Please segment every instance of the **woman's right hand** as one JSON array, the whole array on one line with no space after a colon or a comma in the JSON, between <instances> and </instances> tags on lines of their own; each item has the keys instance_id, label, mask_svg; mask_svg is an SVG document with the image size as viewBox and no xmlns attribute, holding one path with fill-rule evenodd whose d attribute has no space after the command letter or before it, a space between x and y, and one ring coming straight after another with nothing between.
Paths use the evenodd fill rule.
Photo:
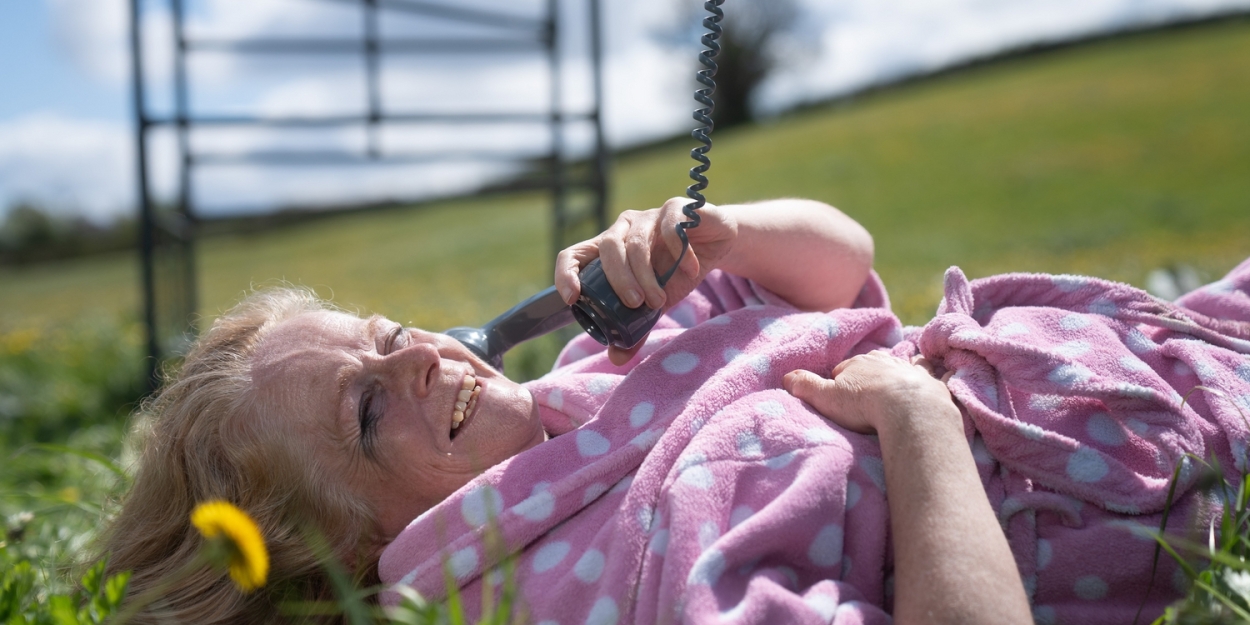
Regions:
<instances>
[{"instance_id":1,"label":"woman's right hand","mask_svg":"<svg viewBox=\"0 0 1250 625\"><path fill-rule=\"evenodd\" d=\"M826 418L851 431L867 434L876 434L893 425L891 421L921 414L957 420L961 417L944 383L934 378L928 362L919 357L909 362L882 351L874 351L842 361L832 371L831 378L827 379L808 371L794 371L783 377L783 386L789 393L811 405Z\"/></svg>"},{"instance_id":2,"label":"woman's right hand","mask_svg":"<svg viewBox=\"0 0 1250 625\"><path fill-rule=\"evenodd\" d=\"M656 275L668 271L681 253L682 243L676 231L677 224L688 219L681 210L692 200L675 196L661 207L645 211L624 211L612 226L594 238L576 244L560 252L556 260L554 283L566 303L573 304L580 295L580 270L598 257L609 284L627 306L634 308L644 305L659 310L669 304L678 302L691 292L731 249L737 236L737 223L731 213L709 203L697 211L701 219L699 226L686 231L691 247L668 283L661 288Z\"/></svg>"}]
</instances>

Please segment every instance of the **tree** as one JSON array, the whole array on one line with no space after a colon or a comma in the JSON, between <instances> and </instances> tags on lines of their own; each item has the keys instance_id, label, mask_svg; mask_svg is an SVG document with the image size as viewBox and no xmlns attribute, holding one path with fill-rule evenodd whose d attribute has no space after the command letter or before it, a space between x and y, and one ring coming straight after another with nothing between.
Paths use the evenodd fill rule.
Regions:
<instances>
[{"instance_id":1,"label":"tree","mask_svg":"<svg viewBox=\"0 0 1250 625\"><path fill-rule=\"evenodd\" d=\"M719 68L715 79L717 86L714 98L716 105L713 117L717 127L727 127L747 122L753 118L751 100L757 89L782 59L781 45L798 19L799 11L795 0L733 0L723 5L725 16L721 24L724 31L720 39L721 51L715 59ZM679 20L684 26L661 37L662 41L687 43L705 33L702 22L707 13L700 2L681 0Z\"/></svg>"}]
</instances>

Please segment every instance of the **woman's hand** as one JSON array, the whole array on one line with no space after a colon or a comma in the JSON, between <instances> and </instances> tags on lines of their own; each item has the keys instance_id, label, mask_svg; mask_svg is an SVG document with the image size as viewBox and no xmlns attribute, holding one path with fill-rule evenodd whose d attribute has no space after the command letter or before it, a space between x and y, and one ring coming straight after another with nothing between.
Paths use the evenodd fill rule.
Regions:
<instances>
[{"instance_id":1,"label":"woman's hand","mask_svg":"<svg viewBox=\"0 0 1250 625\"><path fill-rule=\"evenodd\" d=\"M811 372L799 370L787 374L783 380L783 387L793 395L811 405L825 417L845 428L858 433L875 434L894 425L892 421L923 413L933 418L944 418L958 422L960 415L945 385L932 377L932 368L921 356L913 359L911 363L881 351L874 351L842 361L832 371L831 379L823 378ZM917 407L926 407L924 411L916 411Z\"/></svg>"},{"instance_id":2,"label":"woman's hand","mask_svg":"<svg viewBox=\"0 0 1250 625\"><path fill-rule=\"evenodd\" d=\"M1033 622L1023 585L1006 539L986 495L964 433L961 415L944 384L931 376L927 362L919 358L910 363L882 352L872 352L846 360L835 367L830 381L806 371L791 372L782 380L786 390L815 407L822 415L852 431L878 434L883 461L894 556L895 585L894 622L900 625L909 623L979 625L1023 624Z\"/></svg>"},{"instance_id":3,"label":"woman's hand","mask_svg":"<svg viewBox=\"0 0 1250 625\"><path fill-rule=\"evenodd\" d=\"M669 200L660 208L646 211L625 211L610 228L594 238L574 245L560 252L556 259L555 284L564 301L571 305L580 295L579 271L596 258L600 258L604 273L613 290L628 307L635 308L644 305L657 310L681 301L715 268L732 248L738 234L737 222L731 213L711 204L706 204L697 211L701 219L699 227L687 230L690 247L677 270L663 288L659 284L657 275L668 271L681 253L682 243L676 232L676 224L688 220L681 209L692 200L677 197ZM610 361L619 366L629 361L640 347L640 343L630 350L608 347Z\"/></svg>"},{"instance_id":4,"label":"woman's hand","mask_svg":"<svg viewBox=\"0 0 1250 625\"><path fill-rule=\"evenodd\" d=\"M613 225L596 237L574 245L560 252L556 259L555 285L566 303L573 304L580 294L579 270L596 258L600 258L605 275L613 289L627 306L636 308L644 304L653 309L663 309L667 304L677 302L690 293L730 250L737 236L737 223L729 213L709 203L698 210L701 220L699 226L686 231L691 246L677 271L663 288L659 285L657 275L668 271L681 253L682 243L676 231L676 224L688 220L681 209L692 200L675 196L661 207L645 211L625 211Z\"/></svg>"}]
</instances>

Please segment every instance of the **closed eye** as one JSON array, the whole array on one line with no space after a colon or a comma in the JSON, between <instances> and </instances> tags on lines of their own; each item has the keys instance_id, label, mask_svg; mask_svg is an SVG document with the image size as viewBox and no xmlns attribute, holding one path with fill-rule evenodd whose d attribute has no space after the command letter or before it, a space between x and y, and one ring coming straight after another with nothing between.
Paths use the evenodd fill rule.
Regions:
<instances>
[{"instance_id":1,"label":"closed eye","mask_svg":"<svg viewBox=\"0 0 1250 625\"><path fill-rule=\"evenodd\" d=\"M370 388L363 393L360 400L358 417L359 421L360 443L363 450L370 458L374 458L374 443L376 436L379 411L377 406L380 402L376 388Z\"/></svg>"}]
</instances>

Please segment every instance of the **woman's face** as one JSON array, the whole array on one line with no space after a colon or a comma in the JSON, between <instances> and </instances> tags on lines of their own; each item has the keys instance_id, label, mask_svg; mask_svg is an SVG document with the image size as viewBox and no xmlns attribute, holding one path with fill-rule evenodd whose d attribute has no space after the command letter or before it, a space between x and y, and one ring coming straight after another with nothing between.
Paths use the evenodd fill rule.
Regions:
<instances>
[{"instance_id":1,"label":"woman's face","mask_svg":"<svg viewBox=\"0 0 1250 625\"><path fill-rule=\"evenodd\" d=\"M263 339L254 356L253 381L264 412L280 420L309 454L318 454L346 479L349 487L366 497L374 506L386 538L393 537L417 515L442 500L482 471L546 439L530 392L495 371L450 337L403 327L382 317L364 319L338 312L320 311L300 314L279 324Z\"/></svg>"}]
</instances>

